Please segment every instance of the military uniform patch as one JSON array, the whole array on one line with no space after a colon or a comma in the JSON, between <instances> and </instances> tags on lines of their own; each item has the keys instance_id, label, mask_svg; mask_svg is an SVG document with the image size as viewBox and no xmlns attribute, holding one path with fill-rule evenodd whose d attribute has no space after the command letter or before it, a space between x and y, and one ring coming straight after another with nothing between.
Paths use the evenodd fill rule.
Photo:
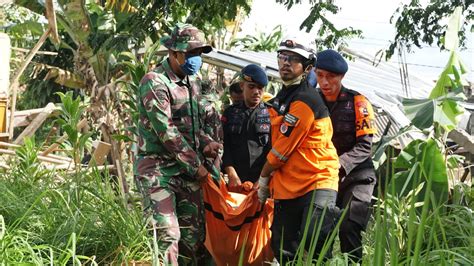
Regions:
<instances>
[{"instance_id":1,"label":"military uniform patch","mask_svg":"<svg viewBox=\"0 0 474 266\"><path fill-rule=\"evenodd\" d=\"M259 129L259 132L270 132L270 125L268 124L260 124L258 125Z\"/></svg>"},{"instance_id":2,"label":"military uniform patch","mask_svg":"<svg viewBox=\"0 0 474 266\"><path fill-rule=\"evenodd\" d=\"M282 123L280 127L280 131L283 135L284 134L288 131L288 126L284 123L283 124Z\"/></svg>"}]
</instances>

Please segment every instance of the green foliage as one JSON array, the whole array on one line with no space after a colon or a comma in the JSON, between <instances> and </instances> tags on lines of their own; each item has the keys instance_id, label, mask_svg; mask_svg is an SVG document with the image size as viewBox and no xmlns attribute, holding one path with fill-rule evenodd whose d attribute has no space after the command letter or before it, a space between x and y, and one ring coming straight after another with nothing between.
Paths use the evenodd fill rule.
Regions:
<instances>
[{"instance_id":1,"label":"green foliage","mask_svg":"<svg viewBox=\"0 0 474 266\"><path fill-rule=\"evenodd\" d=\"M38 154L39 150L36 145L35 138L25 138L24 145L16 150L17 162L18 162L17 169L19 175L27 176L34 180L39 180L46 177L49 173L43 166L38 158Z\"/></svg>"},{"instance_id":2,"label":"green foliage","mask_svg":"<svg viewBox=\"0 0 474 266\"><path fill-rule=\"evenodd\" d=\"M305 29L309 33L314 26L318 21L320 25L317 36L320 36L315 40L317 50L322 50L328 48L334 48L343 45L347 46L346 40L355 37L360 37L363 31L354 29L351 27L339 29L329 20L325 16L327 12L335 14L339 11L339 7L331 0L311 0L310 2L312 5L310 13L305 19L300 26L301 30ZM290 10L295 4L299 4L301 0L277 0L277 2L283 4Z\"/></svg>"},{"instance_id":3,"label":"green foliage","mask_svg":"<svg viewBox=\"0 0 474 266\"><path fill-rule=\"evenodd\" d=\"M445 96L441 96L436 99L403 99L403 103L406 115L411 120L414 125L420 129L425 129L429 128L434 124L438 125L450 131L456 127L462 114L465 110L457 103L464 98L464 94L457 92L459 93L450 93Z\"/></svg>"},{"instance_id":4,"label":"green foliage","mask_svg":"<svg viewBox=\"0 0 474 266\"><path fill-rule=\"evenodd\" d=\"M12 4L8 4L0 6L0 23L2 31L8 34L11 39L12 46L23 47L28 47L34 43L32 39L38 38L43 33L45 25L40 22L40 16L32 12L25 8Z\"/></svg>"},{"instance_id":5,"label":"green foliage","mask_svg":"<svg viewBox=\"0 0 474 266\"><path fill-rule=\"evenodd\" d=\"M386 191L382 190L383 184L379 184L377 206L375 213L375 230L367 238L371 244L370 248L373 252L373 261L370 256L367 264L387 264L386 260L390 259L390 265L406 264L417 265L421 263L431 265L468 265L474 262L472 251L472 240L474 236L474 223L472 223L472 188L466 189L463 184L456 184L451 191L448 182L451 169L457 168L462 159L458 156L450 154L446 146L447 134L457 125L459 116L464 111L457 103L464 98L462 94L462 64L456 56L454 44L458 43L452 31L457 32L455 20L459 18L459 14L452 19L444 42L451 44L452 55L429 99L404 99L403 102L406 116L411 119L412 125L402 130L395 138L407 132L415 126L427 133L424 139L414 140L402 149L392 165L391 158L384 160L384 147L388 146L389 139L384 139L376 150L375 157L380 163L384 163L387 171L385 187ZM410 9L405 12L420 12L415 9ZM441 2L433 1L430 3L441 5Z\"/></svg>"},{"instance_id":6,"label":"green foliage","mask_svg":"<svg viewBox=\"0 0 474 266\"><path fill-rule=\"evenodd\" d=\"M277 49L282 38L282 30L281 25L277 25L268 35L262 32L255 34L251 35L247 35L242 38L237 38L231 41L230 46L242 46L244 50L249 50L258 52L259 51L268 51L273 52Z\"/></svg>"},{"instance_id":7,"label":"green foliage","mask_svg":"<svg viewBox=\"0 0 474 266\"><path fill-rule=\"evenodd\" d=\"M441 150L433 139L428 139L427 141L419 140L412 141L407 147L403 149L394 162L394 167L398 170L394 178L393 187L388 190L401 196L411 192L406 188L412 188L417 186L421 182L426 184L429 178L432 185L432 189L436 205L443 203L448 199L448 179L447 168L444 156ZM419 196L423 197L424 193L431 193L431 191L425 191Z\"/></svg>"},{"instance_id":8,"label":"green foliage","mask_svg":"<svg viewBox=\"0 0 474 266\"><path fill-rule=\"evenodd\" d=\"M28 263L35 265L78 265L82 264L101 265L107 264L118 265L135 260L149 260L151 256L151 237L147 231L140 207L134 203L125 207L114 189L110 178L106 172L94 170L81 173L82 182L78 184L70 179L68 174L51 170L40 178L25 175L19 168L28 167L33 168L32 173L39 172L39 164L23 161L23 166L14 167L10 170L0 174L0 199L2 203L0 207L0 264L5 265ZM28 144L23 148L35 150ZM75 196L80 193L80 197Z\"/></svg>"},{"instance_id":9,"label":"green foliage","mask_svg":"<svg viewBox=\"0 0 474 266\"><path fill-rule=\"evenodd\" d=\"M456 127L459 121L459 117L463 114L464 110L457 102L464 100L462 76L467 72L464 65L456 53L456 47L452 46L458 43L457 33L459 29L460 14L459 13L460 9L458 7L457 10L451 17L445 39L446 43L450 43L451 56L445 68L439 78L428 99L404 99L403 103L405 108L405 112L415 126L421 129L425 129L434 124L435 130L439 132L446 129L448 132ZM436 128L441 127L442 129Z\"/></svg>"},{"instance_id":10,"label":"green foliage","mask_svg":"<svg viewBox=\"0 0 474 266\"><path fill-rule=\"evenodd\" d=\"M457 7L449 19L445 36L443 40L446 48L452 52L445 68L441 74L437 82L435 87L430 94L430 98L433 99L447 94L452 91L457 92L463 92L463 83L461 77L464 74L468 72L466 67L458 55L457 50L459 43L459 32L461 29L461 8Z\"/></svg>"},{"instance_id":11,"label":"green foliage","mask_svg":"<svg viewBox=\"0 0 474 266\"><path fill-rule=\"evenodd\" d=\"M56 103L60 101L60 97L55 93L60 92L65 92L74 88L76 83L82 83L82 81L77 82L74 77L67 74L73 72L74 67L73 60L73 54L71 50L61 48L57 50L51 42L48 39L43 45L43 49L53 51L57 51L58 54L54 56L40 54L35 56L34 61L27 69L24 74L24 82L26 89L19 96L17 109L22 110L38 108L42 108L50 102ZM66 43L68 38L64 38L64 43ZM56 70L56 76L51 72ZM79 90L75 90L76 94Z\"/></svg>"},{"instance_id":12,"label":"green foliage","mask_svg":"<svg viewBox=\"0 0 474 266\"><path fill-rule=\"evenodd\" d=\"M129 79L125 81L119 81L116 83L123 85L122 93L126 96L122 99L122 103L127 107L125 113L131 118L131 122L126 130L137 136L138 136L138 131L137 127L139 118L137 105L138 101L137 96L139 93L140 82L144 75L150 71L150 68L156 60L156 53L160 46L160 42L158 42L148 48L141 60L133 54L129 52L122 52L118 57L119 62L118 65L122 68Z\"/></svg>"},{"instance_id":13,"label":"green foliage","mask_svg":"<svg viewBox=\"0 0 474 266\"><path fill-rule=\"evenodd\" d=\"M93 133L89 133L81 134L77 127L80 121L85 109L85 105L78 96L73 100L73 94L71 91L64 94L58 91L58 95L60 96L62 104L61 103L60 117L55 121L60 127L66 133L68 137L68 142L72 145L71 157L74 158L76 163L79 163L79 158L83 156L84 152L84 149L92 134Z\"/></svg>"},{"instance_id":14,"label":"green foliage","mask_svg":"<svg viewBox=\"0 0 474 266\"><path fill-rule=\"evenodd\" d=\"M387 264L394 265L418 265L422 263L428 265L471 265L474 261L474 257L471 252L472 246L471 240L474 235L474 228L472 210L463 205L455 204L436 207L423 214L422 209L429 205L426 200L431 201L429 196L419 202L423 188L429 184L423 183L419 184L412 184L406 188L409 192L403 196L396 196L391 193L384 194L384 198L379 198L375 210L375 220L365 238L367 245L364 249L369 254L376 254L364 256L364 265L383 265ZM417 237L423 240L417 242Z\"/></svg>"},{"instance_id":15,"label":"green foliage","mask_svg":"<svg viewBox=\"0 0 474 266\"><path fill-rule=\"evenodd\" d=\"M460 43L461 47L466 47L467 34L469 31L468 26L471 25L471 33L474 29L472 22L474 15L474 9L472 9L473 0L429 1L426 7L421 4L419 0L412 0L407 4L401 5L395 12L391 19L391 22L395 21L396 33L395 39L387 50L387 59L393 55L397 48L403 45L410 51L413 45L420 48L423 43L430 45L435 44L442 49L446 48L443 41L447 28L442 22L454 12L457 7L461 7L465 17L465 19L458 33L460 38Z\"/></svg>"}]
</instances>

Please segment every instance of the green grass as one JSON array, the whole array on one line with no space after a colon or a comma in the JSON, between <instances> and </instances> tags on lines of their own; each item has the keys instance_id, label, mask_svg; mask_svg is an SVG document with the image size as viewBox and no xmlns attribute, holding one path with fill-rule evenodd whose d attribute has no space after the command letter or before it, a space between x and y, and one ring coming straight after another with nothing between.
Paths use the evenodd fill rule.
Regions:
<instances>
[{"instance_id":1,"label":"green grass","mask_svg":"<svg viewBox=\"0 0 474 266\"><path fill-rule=\"evenodd\" d=\"M133 260L151 260L152 253L152 234L148 232L139 203L130 203L126 207L114 187L113 180L107 173L93 170L87 173L69 174L46 170L34 159L35 150L22 149L23 155L18 156L19 162L10 170L0 174L0 212L1 218L0 265L7 265L19 263L30 263L34 265L59 265L87 263L97 263L102 265L108 263L117 264ZM80 179L80 183L75 182Z\"/></svg>"},{"instance_id":2,"label":"green grass","mask_svg":"<svg viewBox=\"0 0 474 266\"><path fill-rule=\"evenodd\" d=\"M95 169L85 172L68 173L45 169L37 157L37 147L33 140L26 140L24 146L17 151L17 155L12 162L13 168L0 173L0 265L101 265L108 264L115 265L132 261L152 261L156 266L161 255L156 245L157 238L146 225L139 201L132 200L124 204L113 178L105 172ZM386 191L378 187L380 197L376 201L373 217L364 236L364 252L363 265L474 265L474 219L473 215L474 189L465 185L456 186L449 200L441 204L431 188L433 180L422 176L431 176L429 167L416 168L430 163L422 160L413 164L411 170L407 171L405 183L395 187L395 175L390 173L385 185ZM314 252L314 242L318 234L318 229L310 236L308 225L305 230L302 245L307 241L312 248L306 253L301 247L292 265L351 265L348 255L338 252L337 229L330 235L319 257L314 260L309 260ZM334 257L326 262L322 258L335 241ZM322 224L315 224L316 230Z\"/></svg>"}]
</instances>

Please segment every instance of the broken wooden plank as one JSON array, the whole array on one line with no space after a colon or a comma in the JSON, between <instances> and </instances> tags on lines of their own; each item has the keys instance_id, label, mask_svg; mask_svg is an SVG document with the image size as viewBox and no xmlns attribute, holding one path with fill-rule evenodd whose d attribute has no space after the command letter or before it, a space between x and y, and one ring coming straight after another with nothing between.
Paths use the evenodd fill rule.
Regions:
<instances>
[{"instance_id":1,"label":"broken wooden plank","mask_svg":"<svg viewBox=\"0 0 474 266\"><path fill-rule=\"evenodd\" d=\"M29 137L33 135L43 123L50 115L53 111L55 109L55 105L52 103L48 103L47 105L39 115L31 122L15 140L13 143L16 144L22 144L25 137Z\"/></svg>"},{"instance_id":2,"label":"broken wooden plank","mask_svg":"<svg viewBox=\"0 0 474 266\"><path fill-rule=\"evenodd\" d=\"M104 164L107 159L107 155L108 155L111 149L111 144L105 142L99 141L98 141L92 145L96 146L96 147L93 154L90 163L89 161L89 166L93 165L100 166Z\"/></svg>"},{"instance_id":3,"label":"broken wooden plank","mask_svg":"<svg viewBox=\"0 0 474 266\"><path fill-rule=\"evenodd\" d=\"M463 129L457 128L449 132L448 137L452 139L454 142L458 144L462 147L468 152L472 154L474 154L474 136L472 136Z\"/></svg>"},{"instance_id":4,"label":"broken wooden plank","mask_svg":"<svg viewBox=\"0 0 474 266\"><path fill-rule=\"evenodd\" d=\"M69 163L69 162L62 160L52 158L45 156L38 155L38 159L41 161L50 163L59 164L65 164ZM12 155L16 155L16 152L12 150L2 149L0 149L0 154Z\"/></svg>"},{"instance_id":5,"label":"broken wooden plank","mask_svg":"<svg viewBox=\"0 0 474 266\"><path fill-rule=\"evenodd\" d=\"M49 154L44 156L52 159L56 159L61 160L65 162L72 162L72 159L68 157L61 156L57 155ZM21 145L4 142L0 141L0 147L6 147L12 149L16 149L21 147ZM39 155L43 156L41 153Z\"/></svg>"},{"instance_id":6,"label":"broken wooden plank","mask_svg":"<svg viewBox=\"0 0 474 266\"><path fill-rule=\"evenodd\" d=\"M34 118L44 110L44 108L36 108L38 109L33 109L18 111L15 113L13 127L17 127L28 126L34 119ZM56 105L53 111L50 115L51 116L57 116L60 112L60 107Z\"/></svg>"},{"instance_id":7,"label":"broken wooden plank","mask_svg":"<svg viewBox=\"0 0 474 266\"><path fill-rule=\"evenodd\" d=\"M7 142L0 141L0 146L2 147L13 148L17 148L21 147L21 145L9 143Z\"/></svg>"}]
</instances>

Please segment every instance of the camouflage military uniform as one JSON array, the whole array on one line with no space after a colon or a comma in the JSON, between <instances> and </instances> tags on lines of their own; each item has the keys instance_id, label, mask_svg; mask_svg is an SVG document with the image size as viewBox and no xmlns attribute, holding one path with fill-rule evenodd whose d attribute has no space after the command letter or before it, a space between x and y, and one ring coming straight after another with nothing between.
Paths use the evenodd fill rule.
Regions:
<instances>
[{"instance_id":1,"label":"camouflage military uniform","mask_svg":"<svg viewBox=\"0 0 474 266\"><path fill-rule=\"evenodd\" d=\"M134 166L134 173L138 188L144 196L144 206L146 214L150 215L156 231L160 251L165 255L164 262L168 264L178 265L178 246L180 257L180 264L199 264L200 258L206 251L203 243L205 236L204 211L200 186L196 178L197 169L201 164L203 157L200 152L212 139L203 132L198 114L199 110L197 99L199 84L194 75L188 76L181 80L172 70L167 58L156 69L143 77L139 90L139 100L138 104L139 118L139 140L138 151Z\"/></svg>"},{"instance_id":2,"label":"camouflage military uniform","mask_svg":"<svg viewBox=\"0 0 474 266\"><path fill-rule=\"evenodd\" d=\"M199 107L200 105L199 114L201 122L204 126L204 132L210 136L214 140L219 142L223 142L223 130L222 126L220 122L220 113L217 111L218 109L215 103L219 98L214 94L215 92L214 87L211 83L211 81L206 80L202 82L202 89L201 94L199 98Z\"/></svg>"}]
</instances>

